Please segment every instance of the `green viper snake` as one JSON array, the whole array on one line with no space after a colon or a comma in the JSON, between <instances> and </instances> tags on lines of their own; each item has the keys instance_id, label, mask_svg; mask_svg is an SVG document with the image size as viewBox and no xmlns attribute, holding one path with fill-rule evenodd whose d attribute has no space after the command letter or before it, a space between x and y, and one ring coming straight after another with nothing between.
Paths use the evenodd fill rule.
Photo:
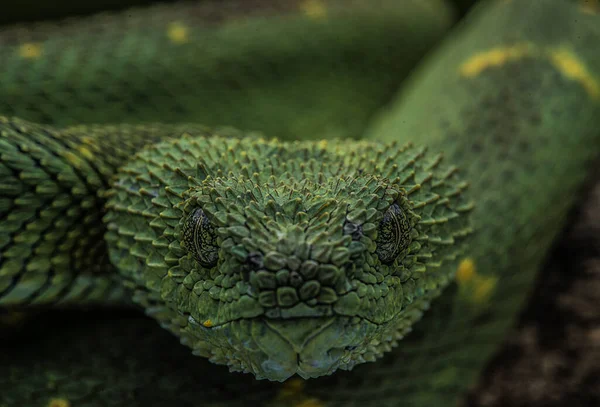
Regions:
<instances>
[{"instance_id":1,"label":"green viper snake","mask_svg":"<svg viewBox=\"0 0 600 407\"><path fill-rule=\"evenodd\" d=\"M251 1L229 0L163 5L52 23L4 27L0 33L0 300L7 320L20 313L61 307L60 317L34 319L33 326L1 326L14 331L19 343L3 349L0 359L0 406L297 406L455 406L500 344L531 289L537 272L577 198L600 147L600 6L594 1L542 0L483 1L436 46L452 25L452 7L440 0L321 0ZM74 320L72 308L107 308Z\"/></svg>"}]
</instances>

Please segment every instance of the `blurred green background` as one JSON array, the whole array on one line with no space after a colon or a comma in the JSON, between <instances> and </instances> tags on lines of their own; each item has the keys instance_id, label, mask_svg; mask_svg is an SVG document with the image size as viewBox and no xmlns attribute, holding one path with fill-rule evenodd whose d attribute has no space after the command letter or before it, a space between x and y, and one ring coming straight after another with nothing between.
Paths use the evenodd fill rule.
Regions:
<instances>
[{"instance_id":1,"label":"blurred green background","mask_svg":"<svg viewBox=\"0 0 600 407\"><path fill-rule=\"evenodd\" d=\"M156 3L174 3L183 0L90 0L86 1L76 0L56 0L52 1L44 0L12 0L3 5L0 15L0 25L13 23L56 19L69 16L76 16L87 15L102 11L111 10L115 11L124 9L135 6L141 6ZM462 15L478 0L448 0L455 5ZM218 2L220 0L203 0L206 1Z\"/></svg>"}]
</instances>

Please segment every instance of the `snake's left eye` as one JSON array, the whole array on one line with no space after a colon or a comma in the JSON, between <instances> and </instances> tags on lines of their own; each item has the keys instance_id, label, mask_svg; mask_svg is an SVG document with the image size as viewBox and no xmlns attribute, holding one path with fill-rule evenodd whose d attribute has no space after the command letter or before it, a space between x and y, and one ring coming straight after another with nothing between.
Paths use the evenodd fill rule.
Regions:
<instances>
[{"instance_id":1,"label":"snake's left eye","mask_svg":"<svg viewBox=\"0 0 600 407\"><path fill-rule=\"evenodd\" d=\"M376 243L377 247L376 251L379 258L382 263L387 264L393 263L400 253L407 248L410 243L410 224L407 217L400 206L394 202L385 213L379 227Z\"/></svg>"},{"instance_id":2,"label":"snake's left eye","mask_svg":"<svg viewBox=\"0 0 600 407\"><path fill-rule=\"evenodd\" d=\"M216 232L209 219L204 212L199 207L192 211L185 220L183 226L183 241L187 250L192 253L197 261L203 266L208 268L213 267L217 264L218 258L218 249Z\"/></svg>"}]
</instances>

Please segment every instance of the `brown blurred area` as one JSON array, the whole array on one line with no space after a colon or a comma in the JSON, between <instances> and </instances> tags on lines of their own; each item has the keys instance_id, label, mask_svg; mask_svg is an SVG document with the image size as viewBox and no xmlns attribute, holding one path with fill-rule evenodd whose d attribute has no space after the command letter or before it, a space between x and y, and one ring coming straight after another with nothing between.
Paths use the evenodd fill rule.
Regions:
<instances>
[{"instance_id":1,"label":"brown blurred area","mask_svg":"<svg viewBox=\"0 0 600 407\"><path fill-rule=\"evenodd\" d=\"M600 406L600 170L596 169L592 180L584 190L584 198L581 205L573 211L569 226L555 246L540 274L528 306L523 312L517 326L508 337L504 346L489 365L479 384L472 392L466 405L472 407L528 406L535 407L584 406Z\"/></svg>"}]
</instances>

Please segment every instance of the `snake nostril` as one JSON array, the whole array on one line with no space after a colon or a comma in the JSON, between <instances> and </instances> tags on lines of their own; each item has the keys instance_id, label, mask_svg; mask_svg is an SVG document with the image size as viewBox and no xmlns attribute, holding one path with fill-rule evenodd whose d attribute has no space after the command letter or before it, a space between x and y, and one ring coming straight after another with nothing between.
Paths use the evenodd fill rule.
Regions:
<instances>
[{"instance_id":1,"label":"snake nostril","mask_svg":"<svg viewBox=\"0 0 600 407\"><path fill-rule=\"evenodd\" d=\"M345 235L349 235L351 236L353 241L355 241L360 240L360 239L363 235L363 230L362 225L351 222L347 220L344 224L343 229Z\"/></svg>"},{"instance_id":2,"label":"snake nostril","mask_svg":"<svg viewBox=\"0 0 600 407\"><path fill-rule=\"evenodd\" d=\"M257 270L263 268L264 264L263 261L263 257L262 253L254 252L247 255L246 259L246 263L251 270Z\"/></svg>"}]
</instances>

